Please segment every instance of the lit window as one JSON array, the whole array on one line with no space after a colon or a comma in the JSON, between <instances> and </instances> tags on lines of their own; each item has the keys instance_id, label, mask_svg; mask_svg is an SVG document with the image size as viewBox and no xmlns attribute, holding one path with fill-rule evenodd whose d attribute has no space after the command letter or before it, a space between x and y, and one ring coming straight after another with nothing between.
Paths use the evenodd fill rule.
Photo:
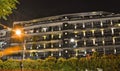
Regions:
<instances>
[{"instance_id":1,"label":"lit window","mask_svg":"<svg viewBox=\"0 0 120 71\"><path fill-rule=\"evenodd\" d=\"M43 44L44 48L46 48L46 44Z\"/></svg>"},{"instance_id":2,"label":"lit window","mask_svg":"<svg viewBox=\"0 0 120 71\"><path fill-rule=\"evenodd\" d=\"M67 49L65 52L66 53L68 53Z\"/></svg>"},{"instance_id":3,"label":"lit window","mask_svg":"<svg viewBox=\"0 0 120 71\"><path fill-rule=\"evenodd\" d=\"M53 48L53 44L51 44L51 48Z\"/></svg>"},{"instance_id":4,"label":"lit window","mask_svg":"<svg viewBox=\"0 0 120 71\"><path fill-rule=\"evenodd\" d=\"M59 52L59 56L61 56L61 52Z\"/></svg>"},{"instance_id":5,"label":"lit window","mask_svg":"<svg viewBox=\"0 0 120 71\"><path fill-rule=\"evenodd\" d=\"M32 28L31 30L29 30L30 33L34 33L33 32Z\"/></svg>"},{"instance_id":6,"label":"lit window","mask_svg":"<svg viewBox=\"0 0 120 71\"><path fill-rule=\"evenodd\" d=\"M85 38L85 32L87 31L83 31L83 34Z\"/></svg>"},{"instance_id":7,"label":"lit window","mask_svg":"<svg viewBox=\"0 0 120 71\"><path fill-rule=\"evenodd\" d=\"M30 48L32 51L32 46Z\"/></svg>"},{"instance_id":8,"label":"lit window","mask_svg":"<svg viewBox=\"0 0 120 71\"><path fill-rule=\"evenodd\" d=\"M120 24L117 25L120 27Z\"/></svg>"},{"instance_id":9,"label":"lit window","mask_svg":"<svg viewBox=\"0 0 120 71\"><path fill-rule=\"evenodd\" d=\"M61 44L59 44L59 47L61 47Z\"/></svg>"},{"instance_id":10,"label":"lit window","mask_svg":"<svg viewBox=\"0 0 120 71\"><path fill-rule=\"evenodd\" d=\"M66 44L69 42L65 41L65 45Z\"/></svg>"},{"instance_id":11,"label":"lit window","mask_svg":"<svg viewBox=\"0 0 120 71\"><path fill-rule=\"evenodd\" d=\"M40 46L39 44L37 47L37 50Z\"/></svg>"},{"instance_id":12,"label":"lit window","mask_svg":"<svg viewBox=\"0 0 120 71\"><path fill-rule=\"evenodd\" d=\"M40 30L36 30L36 33L40 32L38 31Z\"/></svg>"},{"instance_id":13,"label":"lit window","mask_svg":"<svg viewBox=\"0 0 120 71\"><path fill-rule=\"evenodd\" d=\"M104 46L105 42L105 41L103 40L102 42Z\"/></svg>"},{"instance_id":14,"label":"lit window","mask_svg":"<svg viewBox=\"0 0 120 71\"><path fill-rule=\"evenodd\" d=\"M61 29L61 27L59 27L59 32Z\"/></svg>"},{"instance_id":15,"label":"lit window","mask_svg":"<svg viewBox=\"0 0 120 71\"><path fill-rule=\"evenodd\" d=\"M30 53L30 56L33 56L33 53Z\"/></svg>"},{"instance_id":16,"label":"lit window","mask_svg":"<svg viewBox=\"0 0 120 71\"><path fill-rule=\"evenodd\" d=\"M46 32L47 30L47 28L42 28L42 32Z\"/></svg>"},{"instance_id":17,"label":"lit window","mask_svg":"<svg viewBox=\"0 0 120 71\"><path fill-rule=\"evenodd\" d=\"M59 38L61 38L61 34L59 34Z\"/></svg>"},{"instance_id":18,"label":"lit window","mask_svg":"<svg viewBox=\"0 0 120 71\"><path fill-rule=\"evenodd\" d=\"M65 28L67 25L68 24L65 24Z\"/></svg>"},{"instance_id":19,"label":"lit window","mask_svg":"<svg viewBox=\"0 0 120 71\"><path fill-rule=\"evenodd\" d=\"M99 29L101 30L101 34L104 35L104 29Z\"/></svg>"},{"instance_id":20,"label":"lit window","mask_svg":"<svg viewBox=\"0 0 120 71\"><path fill-rule=\"evenodd\" d=\"M65 32L65 35L67 35L67 32Z\"/></svg>"},{"instance_id":21,"label":"lit window","mask_svg":"<svg viewBox=\"0 0 120 71\"><path fill-rule=\"evenodd\" d=\"M77 27L75 24L74 28L76 29Z\"/></svg>"},{"instance_id":22,"label":"lit window","mask_svg":"<svg viewBox=\"0 0 120 71\"><path fill-rule=\"evenodd\" d=\"M43 37L44 41L46 38L45 34Z\"/></svg>"},{"instance_id":23,"label":"lit window","mask_svg":"<svg viewBox=\"0 0 120 71\"><path fill-rule=\"evenodd\" d=\"M53 53L51 53L51 56L53 56Z\"/></svg>"},{"instance_id":24,"label":"lit window","mask_svg":"<svg viewBox=\"0 0 120 71\"><path fill-rule=\"evenodd\" d=\"M51 37L53 40L54 35L52 33Z\"/></svg>"},{"instance_id":25,"label":"lit window","mask_svg":"<svg viewBox=\"0 0 120 71\"><path fill-rule=\"evenodd\" d=\"M76 49L76 56L78 56L78 51Z\"/></svg>"},{"instance_id":26,"label":"lit window","mask_svg":"<svg viewBox=\"0 0 120 71\"><path fill-rule=\"evenodd\" d=\"M75 37L79 37L76 35L75 33Z\"/></svg>"},{"instance_id":27,"label":"lit window","mask_svg":"<svg viewBox=\"0 0 120 71\"><path fill-rule=\"evenodd\" d=\"M83 24L83 28L85 28L85 24Z\"/></svg>"},{"instance_id":28,"label":"lit window","mask_svg":"<svg viewBox=\"0 0 120 71\"><path fill-rule=\"evenodd\" d=\"M38 53L36 53L35 54L38 58Z\"/></svg>"},{"instance_id":29,"label":"lit window","mask_svg":"<svg viewBox=\"0 0 120 71\"><path fill-rule=\"evenodd\" d=\"M75 34L79 33L77 32L79 31L74 31Z\"/></svg>"}]
</instances>

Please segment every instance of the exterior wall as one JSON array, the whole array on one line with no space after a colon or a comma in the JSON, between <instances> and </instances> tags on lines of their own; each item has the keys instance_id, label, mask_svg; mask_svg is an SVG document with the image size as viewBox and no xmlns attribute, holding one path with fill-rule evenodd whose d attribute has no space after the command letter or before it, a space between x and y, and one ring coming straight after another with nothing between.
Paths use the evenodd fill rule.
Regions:
<instances>
[{"instance_id":1,"label":"exterior wall","mask_svg":"<svg viewBox=\"0 0 120 71\"><path fill-rule=\"evenodd\" d=\"M24 33L26 34L25 41L25 58L30 58L34 59L41 58L45 58L49 56L53 56L57 58L59 57L63 57L67 58L75 56L78 57L82 57L88 55L86 54L91 54L95 51L97 51L102 54L119 54L120 52L120 16L119 14L115 14L99 11L101 12L93 12L83 13L69 14L56 16L38 19L27 21L14 22L14 28L19 27L23 27L24 29Z\"/></svg>"}]
</instances>

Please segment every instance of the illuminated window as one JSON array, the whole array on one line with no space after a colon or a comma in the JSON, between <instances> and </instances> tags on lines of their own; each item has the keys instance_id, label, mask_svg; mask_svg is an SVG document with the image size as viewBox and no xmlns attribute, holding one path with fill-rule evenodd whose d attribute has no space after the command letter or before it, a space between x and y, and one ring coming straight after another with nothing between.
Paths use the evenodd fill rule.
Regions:
<instances>
[{"instance_id":1,"label":"illuminated window","mask_svg":"<svg viewBox=\"0 0 120 71\"><path fill-rule=\"evenodd\" d=\"M65 41L65 45L66 44L69 42Z\"/></svg>"},{"instance_id":2,"label":"illuminated window","mask_svg":"<svg viewBox=\"0 0 120 71\"><path fill-rule=\"evenodd\" d=\"M77 25L75 25L74 28L77 29Z\"/></svg>"},{"instance_id":3,"label":"illuminated window","mask_svg":"<svg viewBox=\"0 0 120 71\"><path fill-rule=\"evenodd\" d=\"M87 31L83 31L83 34L85 38L85 32Z\"/></svg>"},{"instance_id":4,"label":"illuminated window","mask_svg":"<svg viewBox=\"0 0 120 71\"><path fill-rule=\"evenodd\" d=\"M65 32L65 35L67 35L67 32Z\"/></svg>"},{"instance_id":5,"label":"illuminated window","mask_svg":"<svg viewBox=\"0 0 120 71\"><path fill-rule=\"evenodd\" d=\"M43 44L44 48L46 48L46 44Z\"/></svg>"},{"instance_id":6,"label":"illuminated window","mask_svg":"<svg viewBox=\"0 0 120 71\"><path fill-rule=\"evenodd\" d=\"M120 27L120 24L117 25Z\"/></svg>"},{"instance_id":7,"label":"illuminated window","mask_svg":"<svg viewBox=\"0 0 120 71\"><path fill-rule=\"evenodd\" d=\"M47 28L42 28L42 32L46 32L47 30Z\"/></svg>"},{"instance_id":8,"label":"illuminated window","mask_svg":"<svg viewBox=\"0 0 120 71\"><path fill-rule=\"evenodd\" d=\"M104 29L99 29L101 30L101 34L104 35Z\"/></svg>"},{"instance_id":9,"label":"illuminated window","mask_svg":"<svg viewBox=\"0 0 120 71\"><path fill-rule=\"evenodd\" d=\"M52 33L51 37L53 40L54 35Z\"/></svg>"},{"instance_id":10,"label":"illuminated window","mask_svg":"<svg viewBox=\"0 0 120 71\"><path fill-rule=\"evenodd\" d=\"M59 44L59 47L61 47L61 44Z\"/></svg>"},{"instance_id":11,"label":"illuminated window","mask_svg":"<svg viewBox=\"0 0 120 71\"><path fill-rule=\"evenodd\" d=\"M53 48L53 44L51 44L51 48Z\"/></svg>"},{"instance_id":12,"label":"illuminated window","mask_svg":"<svg viewBox=\"0 0 120 71\"><path fill-rule=\"evenodd\" d=\"M75 33L75 37L78 37L77 33L76 35Z\"/></svg>"},{"instance_id":13,"label":"illuminated window","mask_svg":"<svg viewBox=\"0 0 120 71\"><path fill-rule=\"evenodd\" d=\"M59 38L61 38L61 34L59 34Z\"/></svg>"},{"instance_id":14,"label":"illuminated window","mask_svg":"<svg viewBox=\"0 0 120 71\"><path fill-rule=\"evenodd\" d=\"M85 28L85 24L83 24L83 28Z\"/></svg>"},{"instance_id":15,"label":"illuminated window","mask_svg":"<svg viewBox=\"0 0 120 71\"><path fill-rule=\"evenodd\" d=\"M45 34L43 37L44 41L46 38Z\"/></svg>"},{"instance_id":16,"label":"illuminated window","mask_svg":"<svg viewBox=\"0 0 120 71\"><path fill-rule=\"evenodd\" d=\"M79 33L77 32L79 31L74 31L75 34Z\"/></svg>"},{"instance_id":17,"label":"illuminated window","mask_svg":"<svg viewBox=\"0 0 120 71\"><path fill-rule=\"evenodd\" d=\"M59 56L61 56L61 52L59 52Z\"/></svg>"},{"instance_id":18,"label":"illuminated window","mask_svg":"<svg viewBox=\"0 0 120 71\"><path fill-rule=\"evenodd\" d=\"M59 32L61 30L61 26L59 26Z\"/></svg>"},{"instance_id":19,"label":"illuminated window","mask_svg":"<svg viewBox=\"0 0 120 71\"><path fill-rule=\"evenodd\" d=\"M67 49L65 52L66 53L68 53Z\"/></svg>"},{"instance_id":20,"label":"illuminated window","mask_svg":"<svg viewBox=\"0 0 120 71\"><path fill-rule=\"evenodd\" d=\"M32 51L32 46L30 48Z\"/></svg>"},{"instance_id":21,"label":"illuminated window","mask_svg":"<svg viewBox=\"0 0 120 71\"><path fill-rule=\"evenodd\" d=\"M53 53L51 53L51 56L53 56Z\"/></svg>"},{"instance_id":22,"label":"illuminated window","mask_svg":"<svg viewBox=\"0 0 120 71\"><path fill-rule=\"evenodd\" d=\"M65 27L69 25L65 24Z\"/></svg>"},{"instance_id":23,"label":"illuminated window","mask_svg":"<svg viewBox=\"0 0 120 71\"><path fill-rule=\"evenodd\" d=\"M76 49L76 56L78 56L78 51Z\"/></svg>"},{"instance_id":24,"label":"illuminated window","mask_svg":"<svg viewBox=\"0 0 120 71\"><path fill-rule=\"evenodd\" d=\"M103 40L102 42L104 46L105 42L105 41Z\"/></svg>"}]
</instances>

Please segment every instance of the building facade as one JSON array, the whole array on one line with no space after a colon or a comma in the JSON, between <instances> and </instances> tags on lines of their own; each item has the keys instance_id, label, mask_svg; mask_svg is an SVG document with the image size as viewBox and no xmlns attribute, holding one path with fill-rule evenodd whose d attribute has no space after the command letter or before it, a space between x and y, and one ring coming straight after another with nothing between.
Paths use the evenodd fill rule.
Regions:
<instances>
[{"instance_id":1,"label":"building facade","mask_svg":"<svg viewBox=\"0 0 120 71\"><path fill-rule=\"evenodd\" d=\"M99 52L101 54L120 54L120 14L109 13L109 12L98 11L96 12L89 12L81 13L67 14L49 17L48 17L37 19L26 21L22 21L14 22L14 28L18 27L22 27L24 30L24 34L27 36L24 36L25 40L24 41L25 45L24 52L24 58L30 58L34 59L41 58L45 58L49 56L53 56L57 58L62 57L67 58L76 56L77 57L82 57L88 55L86 54L91 54L95 51Z\"/></svg>"}]
</instances>

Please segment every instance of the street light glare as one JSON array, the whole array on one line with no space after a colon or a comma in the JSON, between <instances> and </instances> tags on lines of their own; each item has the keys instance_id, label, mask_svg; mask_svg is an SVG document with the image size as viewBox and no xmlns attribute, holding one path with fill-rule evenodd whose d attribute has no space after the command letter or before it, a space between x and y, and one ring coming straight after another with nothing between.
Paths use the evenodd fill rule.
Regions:
<instances>
[{"instance_id":1,"label":"street light glare","mask_svg":"<svg viewBox=\"0 0 120 71\"><path fill-rule=\"evenodd\" d=\"M20 36L22 32L20 31L22 30L17 29L16 31L16 35Z\"/></svg>"}]
</instances>

